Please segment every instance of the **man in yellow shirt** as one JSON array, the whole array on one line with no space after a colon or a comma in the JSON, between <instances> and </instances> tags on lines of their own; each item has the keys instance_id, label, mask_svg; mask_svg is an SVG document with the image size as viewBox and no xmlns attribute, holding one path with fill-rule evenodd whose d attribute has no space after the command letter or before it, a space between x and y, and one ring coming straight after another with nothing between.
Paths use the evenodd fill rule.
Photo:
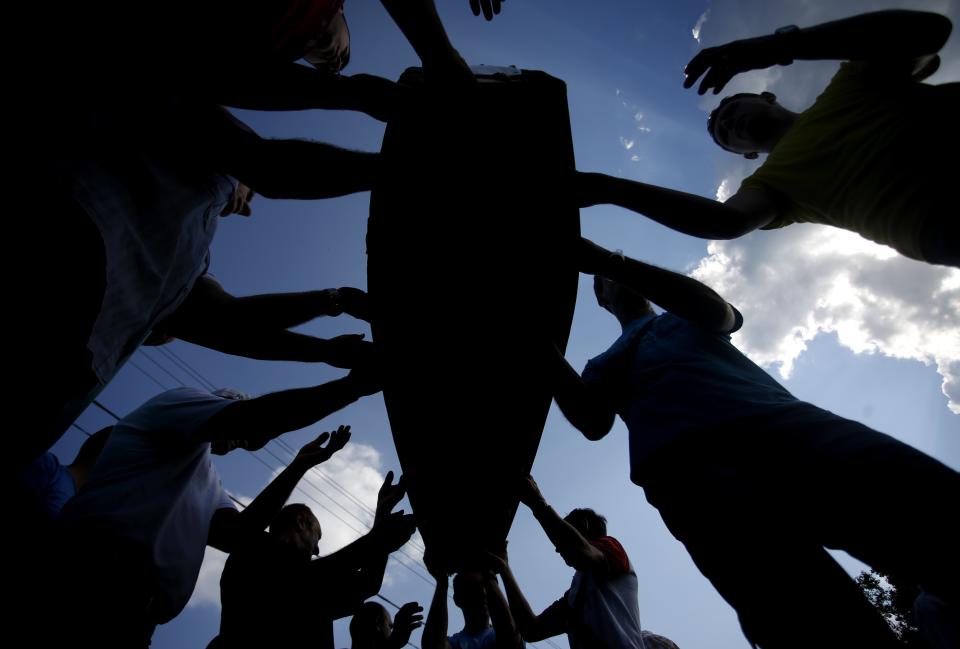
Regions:
<instances>
[{"instance_id":1,"label":"man in yellow shirt","mask_svg":"<svg viewBox=\"0 0 960 649\"><path fill-rule=\"evenodd\" d=\"M723 204L698 196L596 174L581 174L578 188L581 206L607 202L627 207L681 232L710 239L733 239L754 230L779 228L795 222L815 222L849 229L917 260L960 267L960 232L952 192L951 165L942 163L937 153L953 151L960 141L954 121L960 112L960 83L933 85L918 83L939 67L937 53L953 28L948 18L932 13L896 10L865 14L808 28L785 27L768 36L736 41L700 52L686 67L686 88L703 78L698 92L719 91L736 73L790 63L795 59L838 59L846 61L810 109L797 114L778 104L772 93L743 93L726 98L710 117L709 131L720 146L751 159L768 152L766 162Z\"/></svg>"}]
</instances>

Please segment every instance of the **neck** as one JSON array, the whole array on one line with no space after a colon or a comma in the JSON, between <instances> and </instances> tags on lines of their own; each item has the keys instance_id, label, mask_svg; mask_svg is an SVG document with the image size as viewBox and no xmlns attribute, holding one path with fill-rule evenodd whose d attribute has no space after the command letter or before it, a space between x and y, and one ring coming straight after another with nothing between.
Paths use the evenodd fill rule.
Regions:
<instances>
[{"instance_id":1,"label":"neck","mask_svg":"<svg viewBox=\"0 0 960 649\"><path fill-rule=\"evenodd\" d=\"M769 153L774 148L794 124L799 114L782 108L782 112L777 114L775 121L775 131L769 142L759 148L762 153Z\"/></svg>"},{"instance_id":2,"label":"neck","mask_svg":"<svg viewBox=\"0 0 960 649\"><path fill-rule=\"evenodd\" d=\"M464 631L471 634L475 634L481 632L490 626L489 617L485 611L482 613L474 613L470 614L464 612L465 625L464 626Z\"/></svg>"}]
</instances>

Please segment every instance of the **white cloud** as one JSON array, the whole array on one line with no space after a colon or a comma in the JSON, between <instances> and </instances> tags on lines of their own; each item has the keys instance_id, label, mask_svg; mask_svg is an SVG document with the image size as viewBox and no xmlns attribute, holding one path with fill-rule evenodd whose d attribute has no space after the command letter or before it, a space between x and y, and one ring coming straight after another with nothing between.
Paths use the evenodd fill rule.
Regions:
<instances>
[{"instance_id":1,"label":"white cloud","mask_svg":"<svg viewBox=\"0 0 960 649\"><path fill-rule=\"evenodd\" d=\"M880 353L894 358L915 360L936 366L943 379L943 391L953 412L960 414L960 270L913 261L853 233L825 226L793 225L780 231L758 232L733 241L709 243L708 254L691 275L713 287L744 314L745 328L733 337L738 346L760 365L778 366L781 377L788 378L798 357L805 351L808 342L821 333L836 333L841 344L857 353Z\"/></svg>"},{"instance_id":2,"label":"white cloud","mask_svg":"<svg viewBox=\"0 0 960 649\"><path fill-rule=\"evenodd\" d=\"M189 601L186 607L211 606L219 609L221 604L219 582L228 555L220 550L207 546L197 583Z\"/></svg>"},{"instance_id":3,"label":"white cloud","mask_svg":"<svg viewBox=\"0 0 960 649\"><path fill-rule=\"evenodd\" d=\"M624 148L628 150L632 149L635 145L635 140L630 139L620 136L620 141Z\"/></svg>"},{"instance_id":4,"label":"white cloud","mask_svg":"<svg viewBox=\"0 0 960 649\"><path fill-rule=\"evenodd\" d=\"M700 38L702 29L708 18L710 13L709 7L703 14L701 14L691 31L693 37L698 43L702 40Z\"/></svg>"},{"instance_id":5,"label":"white cloud","mask_svg":"<svg viewBox=\"0 0 960 649\"><path fill-rule=\"evenodd\" d=\"M745 327L734 339L759 364L778 366L781 376L788 376L807 343L820 333L836 333L840 343L856 353L876 353L935 365L943 380L943 390L951 410L960 415L960 271L916 262L849 232L823 226L794 225L780 231L758 232L734 241L709 243L707 255L692 274L715 288L745 314ZM807 26L860 13L898 6L894 0L875 0L869 8L852 1L805 3L768 3L757 0L713 0L708 28L698 21L704 41L710 46L771 32L778 26L792 23ZM811 104L836 70L837 62L807 62L737 75L721 93L772 91L787 107L801 111ZM717 200L726 200L757 165L730 154L720 171ZM941 52L943 63L936 82L956 81L943 72L960 69L960 42L955 36ZM956 8L947 0L916 0L910 8L941 12L956 19ZM709 112L721 97L706 95L699 106Z\"/></svg>"}]
</instances>

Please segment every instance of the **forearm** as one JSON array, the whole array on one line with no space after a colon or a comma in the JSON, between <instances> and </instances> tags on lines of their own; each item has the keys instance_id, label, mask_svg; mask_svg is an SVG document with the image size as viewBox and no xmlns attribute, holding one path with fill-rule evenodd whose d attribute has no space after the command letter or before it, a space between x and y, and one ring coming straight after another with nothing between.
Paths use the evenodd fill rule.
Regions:
<instances>
[{"instance_id":1,"label":"forearm","mask_svg":"<svg viewBox=\"0 0 960 649\"><path fill-rule=\"evenodd\" d=\"M524 640L531 642L536 635L536 616L522 592L510 568L508 567L500 573L509 603L510 611L517 628Z\"/></svg>"},{"instance_id":2,"label":"forearm","mask_svg":"<svg viewBox=\"0 0 960 649\"><path fill-rule=\"evenodd\" d=\"M814 60L851 60L911 58L937 52L946 41L952 28L950 20L944 16L933 13L904 10L888 10L859 15L810 27L789 34L779 35L772 40L784 58Z\"/></svg>"},{"instance_id":3,"label":"forearm","mask_svg":"<svg viewBox=\"0 0 960 649\"><path fill-rule=\"evenodd\" d=\"M672 314L679 316L715 331L730 331L734 325L733 311L727 302L711 288L693 278L630 258L612 253L601 270L600 274L634 290Z\"/></svg>"},{"instance_id":4,"label":"forearm","mask_svg":"<svg viewBox=\"0 0 960 649\"><path fill-rule=\"evenodd\" d=\"M422 649L449 649L449 644L447 640L448 619L447 604L447 579L443 576L437 583L426 620L421 640Z\"/></svg>"},{"instance_id":5,"label":"forearm","mask_svg":"<svg viewBox=\"0 0 960 649\"><path fill-rule=\"evenodd\" d=\"M361 102L355 89L351 77L325 73L313 68L293 63L285 63L269 66L246 66L232 74L224 75L221 71L215 79L216 86L207 90L213 101L219 104L248 110L285 111L315 109L362 110Z\"/></svg>"},{"instance_id":6,"label":"forearm","mask_svg":"<svg viewBox=\"0 0 960 649\"><path fill-rule=\"evenodd\" d=\"M239 323L254 329L288 329L299 325L318 317L332 313L335 305L334 291L330 289L287 293L276 293L237 297L232 300L225 317L235 324Z\"/></svg>"},{"instance_id":7,"label":"forearm","mask_svg":"<svg viewBox=\"0 0 960 649\"><path fill-rule=\"evenodd\" d=\"M359 597L359 601L361 602L375 595L379 592L382 585L389 557L388 553L384 551L375 553L369 556L359 571L356 584L356 593Z\"/></svg>"},{"instance_id":8,"label":"forearm","mask_svg":"<svg viewBox=\"0 0 960 649\"><path fill-rule=\"evenodd\" d=\"M382 4L405 36L425 66L429 66L444 62L455 52L436 10L433 0L381 0Z\"/></svg>"},{"instance_id":9,"label":"forearm","mask_svg":"<svg viewBox=\"0 0 960 649\"><path fill-rule=\"evenodd\" d=\"M240 439L264 443L284 433L300 429L312 424L356 401L361 396L348 376L319 386L276 392L245 401L238 401L223 409L212 418L203 433L205 439Z\"/></svg>"},{"instance_id":10,"label":"forearm","mask_svg":"<svg viewBox=\"0 0 960 649\"><path fill-rule=\"evenodd\" d=\"M752 230L745 222L742 214L718 201L696 195L625 179L594 173L577 173L576 178L581 195L589 196L588 204L613 204L641 214L672 229L695 237L711 239L727 239L734 238Z\"/></svg>"},{"instance_id":11,"label":"forearm","mask_svg":"<svg viewBox=\"0 0 960 649\"><path fill-rule=\"evenodd\" d=\"M268 140L258 138L237 156L224 158L223 163L225 171L258 193L269 198L304 199L317 199L341 196L373 189L379 180L381 167L379 154L347 150L323 143L297 140Z\"/></svg>"},{"instance_id":12,"label":"forearm","mask_svg":"<svg viewBox=\"0 0 960 649\"><path fill-rule=\"evenodd\" d=\"M326 362L330 356L330 344L329 340L283 330L267 330L261 331L253 330L241 332L233 331L226 333L222 330L186 335L173 335L185 341L224 353L259 360L310 362Z\"/></svg>"},{"instance_id":13,"label":"forearm","mask_svg":"<svg viewBox=\"0 0 960 649\"><path fill-rule=\"evenodd\" d=\"M263 531L278 514L298 483L310 467L294 458L256 497L247 507L234 518L234 532L243 538Z\"/></svg>"},{"instance_id":14,"label":"forearm","mask_svg":"<svg viewBox=\"0 0 960 649\"><path fill-rule=\"evenodd\" d=\"M565 558L572 561L577 569L582 569L598 551L571 525L562 519L550 505L543 500L530 505L530 510L558 552Z\"/></svg>"},{"instance_id":15,"label":"forearm","mask_svg":"<svg viewBox=\"0 0 960 649\"><path fill-rule=\"evenodd\" d=\"M492 625L496 638L496 649L521 649L523 643L507 602L497 583L496 576L493 576L485 586L488 608Z\"/></svg>"},{"instance_id":16,"label":"forearm","mask_svg":"<svg viewBox=\"0 0 960 649\"><path fill-rule=\"evenodd\" d=\"M584 383L581 377L569 364L557 348L551 344L548 352L550 356L547 360L551 365L552 386L556 403L568 421L588 439L595 441L605 436L612 427L615 414L609 404Z\"/></svg>"}]
</instances>

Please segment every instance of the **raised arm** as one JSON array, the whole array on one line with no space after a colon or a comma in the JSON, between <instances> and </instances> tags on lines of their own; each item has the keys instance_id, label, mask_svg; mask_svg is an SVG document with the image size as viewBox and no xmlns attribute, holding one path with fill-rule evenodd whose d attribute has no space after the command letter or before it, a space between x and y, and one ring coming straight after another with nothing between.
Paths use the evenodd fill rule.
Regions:
<instances>
[{"instance_id":1,"label":"raised arm","mask_svg":"<svg viewBox=\"0 0 960 649\"><path fill-rule=\"evenodd\" d=\"M434 0L381 0L381 2L409 42L421 60L428 79L436 79L443 82L472 83L474 78L468 67L450 41L436 10Z\"/></svg>"},{"instance_id":2,"label":"raised arm","mask_svg":"<svg viewBox=\"0 0 960 649\"><path fill-rule=\"evenodd\" d=\"M374 368L366 366L352 370L346 377L314 387L287 390L229 404L208 421L198 432L199 439L209 440L245 440L247 450L256 450L283 433L301 429L322 419L364 396L373 394L381 389L379 376Z\"/></svg>"},{"instance_id":3,"label":"raised arm","mask_svg":"<svg viewBox=\"0 0 960 649\"><path fill-rule=\"evenodd\" d=\"M952 29L952 23L944 16L933 13L905 10L888 10L859 15L802 29L782 28L771 35L734 41L727 44L702 50L686 65L684 87L689 88L703 75L698 91L701 95L711 88L716 95L732 77L742 72L791 63L794 59L817 60L895 60L910 59L939 51L946 41Z\"/></svg>"},{"instance_id":4,"label":"raised arm","mask_svg":"<svg viewBox=\"0 0 960 649\"><path fill-rule=\"evenodd\" d=\"M447 605L449 581L448 575L431 562L428 554L423 557L429 574L437 581L421 638L421 649L450 649L447 633L448 627L448 612Z\"/></svg>"},{"instance_id":5,"label":"raised arm","mask_svg":"<svg viewBox=\"0 0 960 649\"><path fill-rule=\"evenodd\" d=\"M269 198L312 199L335 197L372 189L378 182L381 168L379 154L348 150L322 143L303 140L262 138L225 109L215 105L195 102L182 108L176 128L165 131L191 146L198 159L211 169L230 175L259 194Z\"/></svg>"},{"instance_id":6,"label":"raised arm","mask_svg":"<svg viewBox=\"0 0 960 649\"><path fill-rule=\"evenodd\" d=\"M734 195L724 203L709 198L657 186L596 173L577 172L574 177L579 207L586 207L599 204L613 204L638 213L679 232L700 238L713 239L733 239L766 225L776 216L778 205L776 201L759 191L743 192L741 196Z\"/></svg>"},{"instance_id":7,"label":"raised arm","mask_svg":"<svg viewBox=\"0 0 960 649\"><path fill-rule=\"evenodd\" d=\"M290 463L242 512L226 509L218 510L212 519L208 537L208 544L225 552L231 552L246 541L263 532L280 511L298 483L309 470L326 461L335 453L344 447L350 438L350 426L340 426L332 433L323 432L319 437L302 447L298 453Z\"/></svg>"},{"instance_id":8,"label":"raised arm","mask_svg":"<svg viewBox=\"0 0 960 649\"><path fill-rule=\"evenodd\" d=\"M379 492L374 522L370 532L337 552L313 561L310 568L322 579L338 581L337 594L327 605L330 615L335 618L350 615L360 603L379 592L390 553L405 545L416 529L411 515L391 511L402 498L405 492L401 479L394 486L392 471L388 473Z\"/></svg>"},{"instance_id":9,"label":"raised arm","mask_svg":"<svg viewBox=\"0 0 960 649\"><path fill-rule=\"evenodd\" d=\"M512 617L523 640L527 642L537 642L566 632L567 628L565 612L555 605L550 607L539 615L535 614L523 594L513 574L508 561L506 551L503 557L488 553L488 560L493 571L499 574L503 582L509 604Z\"/></svg>"},{"instance_id":10,"label":"raised arm","mask_svg":"<svg viewBox=\"0 0 960 649\"><path fill-rule=\"evenodd\" d=\"M284 293L237 297L230 294L211 276L206 275L198 279L190 293L174 313L155 327L154 331L229 354L264 360L284 360L310 362L325 362L337 367L353 367L372 356L373 345L362 341L363 335L346 335L327 340L286 330L322 315L336 315L353 309L353 314L366 313L366 293L349 287L297 293Z\"/></svg>"},{"instance_id":11,"label":"raised arm","mask_svg":"<svg viewBox=\"0 0 960 649\"><path fill-rule=\"evenodd\" d=\"M273 65L249 66L235 72L213 76L216 82L206 88L213 103L249 110L283 111L319 109L349 110L363 112L380 121L385 121L393 114L401 100L402 91L396 83L384 78L367 74L337 75L294 63L281 63Z\"/></svg>"},{"instance_id":12,"label":"raised arm","mask_svg":"<svg viewBox=\"0 0 960 649\"><path fill-rule=\"evenodd\" d=\"M603 553L582 536L578 530L560 517L546 501L540 492L537 484L530 475L520 482L520 499L531 511L558 552L568 564L578 570L602 574L607 573L607 562Z\"/></svg>"},{"instance_id":13,"label":"raised arm","mask_svg":"<svg viewBox=\"0 0 960 649\"><path fill-rule=\"evenodd\" d=\"M582 237L578 250L580 271L585 273L603 276L631 289L668 311L711 330L725 333L734 331L739 325L735 310L711 288L693 278L609 251Z\"/></svg>"},{"instance_id":14,"label":"raised arm","mask_svg":"<svg viewBox=\"0 0 960 649\"><path fill-rule=\"evenodd\" d=\"M523 649L523 641L503 592L500 589L496 574L492 571L488 571L484 578L484 589L489 613L496 640L496 649Z\"/></svg>"},{"instance_id":15,"label":"raised arm","mask_svg":"<svg viewBox=\"0 0 960 649\"><path fill-rule=\"evenodd\" d=\"M596 441L603 438L611 429L615 418L615 409L603 393L585 382L577 371L568 363L563 355L555 345L549 342L544 350L545 356L544 360L550 373L551 385L557 405L569 422L589 440Z\"/></svg>"}]
</instances>

